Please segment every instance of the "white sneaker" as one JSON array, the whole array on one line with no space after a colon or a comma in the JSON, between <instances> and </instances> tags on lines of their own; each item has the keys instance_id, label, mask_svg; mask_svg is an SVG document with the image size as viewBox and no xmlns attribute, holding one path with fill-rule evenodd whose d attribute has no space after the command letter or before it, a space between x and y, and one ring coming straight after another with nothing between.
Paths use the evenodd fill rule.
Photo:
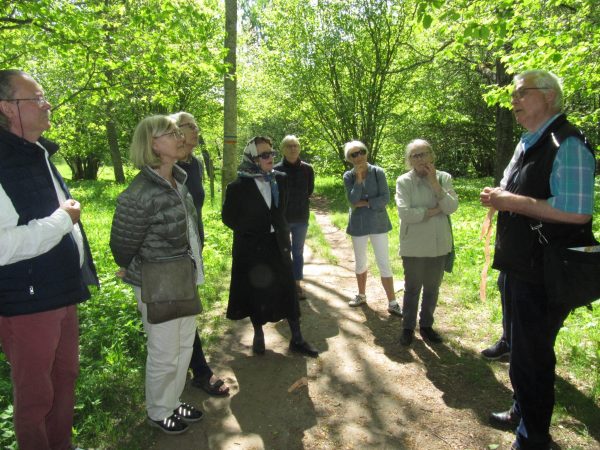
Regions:
<instances>
[{"instance_id":1,"label":"white sneaker","mask_svg":"<svg viewBox=\"0 0 600 450\"><path fill-rule=\"evenodd\" d=\"M365 295L358 294L351 300L350 300L348 304L352 307L356 307L366 303L367 302L366 297Z\"/></svg>"}]
</instances>

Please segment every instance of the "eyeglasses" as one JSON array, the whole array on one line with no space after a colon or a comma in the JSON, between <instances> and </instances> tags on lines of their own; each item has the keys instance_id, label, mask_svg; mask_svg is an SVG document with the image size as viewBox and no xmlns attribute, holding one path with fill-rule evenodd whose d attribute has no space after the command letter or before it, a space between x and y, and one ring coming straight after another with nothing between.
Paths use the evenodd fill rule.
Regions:
<instances>
[{"instance_id":1,"label":"eyeglasses","mask_svg":"<svg viewBox=\"0 0 600 450\"><path fill-rule=\"evenodd\" d=\"M268 152L264 152L257 155L257 157L262 159L266 160L270 158L275 157L277 154L278 153L274 151L270 151Z\"/></svg>"},{"instance_id":2,"label":"eyeglasses","mask_svg":"<svg viewBox=\"0 0 600 450\"><path fill-rule=\"evenodd\" d=\"M351 158L355 158L359 156L360 155L366 155L367 153L368 152L364 149L362 149L355 152L350 153Z\"/></svg>"},{"instance_id":3,"label":"eyeglasses","mask_svg":"<svg viewBox=\"0 0 600 450\"><path fill-rule=\"evenodd\" d=\"M532 90L544 90L549 88L541 87L523 87L513 91L511 94L511 98L514 100L515 99L519 99L519 100L523 98L527 95L527 91Z\"/></svg>"},{"instance_id":4,"label":"eyeglasses","mask_svg":"<svg viewBox=\"0 0 600 450\"><path fill-rule=\"evenodd\" d=\"M185 138L184 137L184 135L182 131L178 129L173 130L173 131L162 134L163 135L156 136L153 138L159 138L165 136L171 137L177 139Z\"/></svg>"},{"instance_id":5,"label":"eyeglasses","mask_svg":"<svg viewBox=\"0 0 600 450\"><path fill-rule=\"evenodd\" d=\"M420 160L430 155L430 152L428 151L424 152L416 153L410 155L411 160L412 159Z\"/></svg>"},{"instance_id":6,"label":"eyeglasses","mask_svg":"<svg viewBox=\"0 0 600 450\"><path fill-rule=\"evenodd\" d=\"M185 124L180 124L179 127L180 129L186 127L194 131L198 131L199 129L199 128L196 124L192 123L183 123Z\"/></svg>"},{"instance_id":7,"label":"eyeglasses","mask_svg":"<svg viewBox=\"0 0 600 450\"><path fill-rule=\"evenodd\" d=\"M46 104L50 104L44 96L35 96L37 97L27 98L7 99L0 99L0 100L10 102L17 102L17 103L21 101L31 101L36 102L38 107L42 107Z\"/></svg>"}]
</instances>

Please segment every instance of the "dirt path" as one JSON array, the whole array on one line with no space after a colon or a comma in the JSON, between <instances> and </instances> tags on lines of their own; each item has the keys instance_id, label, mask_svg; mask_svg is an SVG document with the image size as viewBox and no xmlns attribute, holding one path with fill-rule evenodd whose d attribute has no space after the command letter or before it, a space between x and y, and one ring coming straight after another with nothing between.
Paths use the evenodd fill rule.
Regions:
<instances>
[{"instance_id":1,"label":"dirt path","mask_svg":"<svg viewBox=\"0 0 600 450\"><path fill-rule=\"evenodd\" d=\"M340 264L335 266L320 259L309 248L306 252L305 283L308 299L302 302L302 324L305 337L323 352L317 360L289 354L287 347L290 335L286 323L270 324L265 327L267 350L265 356L252 356L252 328L249 321L233 322L219 345L210 350L211 367L231 386L231 397L215 399L188 385L183 398L202 408L206 416L201 423L192 425L186 434L173 437L156 432L154 450L171 449L279 450L398 449L508 449L513 439L512 433L495 430L486 425L489 411L504 408L511 396L505 380L498 380L487 364L480 360L475 350L465 348L444 324L444 301L436 313L440 329L449 340L441 345L429 346L417 338L409 351L399 346L400 319L387 314L385 295L377 279L369 278L367 290L370 299L367 305L359 308L348 308L347 301L356 293L351 244L344 232L333 227L324 211L316 210L316 218ZM473 389L473 379L483 379L489 389Z\"/></svg>"}]
</instances>

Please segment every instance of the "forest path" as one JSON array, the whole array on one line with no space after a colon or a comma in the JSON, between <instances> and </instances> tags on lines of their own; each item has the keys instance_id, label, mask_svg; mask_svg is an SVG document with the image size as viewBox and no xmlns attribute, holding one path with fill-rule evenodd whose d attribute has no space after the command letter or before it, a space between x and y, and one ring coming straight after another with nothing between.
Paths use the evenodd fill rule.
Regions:
<instances>
[{"instance_id":1,"label":"forest path","mask_svg":"<svg viewBox=\"0 0 600 450\"><path fill-rule=\"evenodd\" d=\"M316 199L316 218L339 264L329 264L307 247L304 286L309 298L301 302L303 334L323 353L316 360L292 354L287 350L290 334L286 322L265 325L266 353L262 356L253 356L251 348L253 332L249 320L231 322L221 341L210 349L210 366L231 388L231 396L224 398L211 397L188 384L182 398L205 411L203 422L191 425L188 433L178 436L168 436L156 431L153 449L297 450L384 449L429 450L444 449L509 449L514 433L495 430L486 423L489 412L510 406L511 393L506 373L509 365L505 362L488 363L478 356L478 345L457 334L446 318L457 305L443 292L436 315L436 327L447 340L442 344L430 345L422 341L417 333L412 347L404 349L398 342L402 319L388 315L385 295L378 278L370 277L367 286L368 304L353 309L346 304L356 292L353 251L347 234L332 225L322 202ZM497 378L491 364L496 366Z\"/></svg>"}]
</instances>

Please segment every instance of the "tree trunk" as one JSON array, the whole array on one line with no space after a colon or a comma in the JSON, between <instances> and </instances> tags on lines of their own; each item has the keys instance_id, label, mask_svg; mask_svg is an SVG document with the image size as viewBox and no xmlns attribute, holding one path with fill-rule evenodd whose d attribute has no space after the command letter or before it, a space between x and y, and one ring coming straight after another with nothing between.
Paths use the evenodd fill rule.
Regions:
<instances>
[{"instance_id":1,"label":"tree trunk","mask_svg":"<svg viewBox=\"0 0 600 450\"><path fill-rule=\"evenodd\" d=\"M494 166L494 181L497 186L502 178L504 169L508 164L514 152L514 140L513 119L511 110L498 106L496 108L496 150ZM503 63L498 58L496 61L496 77L498 85L503 86L508 86L511 82L511 77L506 73L506 69Z\"/></svg>"},{"instance_id":2,"label":"tree trunk","mask_svg":"<svg viewBox=\"0 0 600 450\"><path fill-rule=\"evenodd\" d=\"M116 125L111 114L112 105L109 101L106 108L108 119L106 123L106 131L114 173L115 181L120 184L125 183L125 179L121 157L119 149Z\"/></svg>"},{"instance_id":3,"label":"tree trunk","mask_svg":"<svg viewBox=\"0 0 600 450\"><path fill-rule=\"evenodd\" d=\"M237 0L225 0L226 16L226 26L225 48L229 51L225 57L225 62L228 66L228 70L224 77L224 138L222 176L222 201L224 201L225 188L229 182L233 181L236 175L237 157L236 159L237 136L237 97L236 74L236 51L237 29Z\"/></svg>"}]
</instances>

